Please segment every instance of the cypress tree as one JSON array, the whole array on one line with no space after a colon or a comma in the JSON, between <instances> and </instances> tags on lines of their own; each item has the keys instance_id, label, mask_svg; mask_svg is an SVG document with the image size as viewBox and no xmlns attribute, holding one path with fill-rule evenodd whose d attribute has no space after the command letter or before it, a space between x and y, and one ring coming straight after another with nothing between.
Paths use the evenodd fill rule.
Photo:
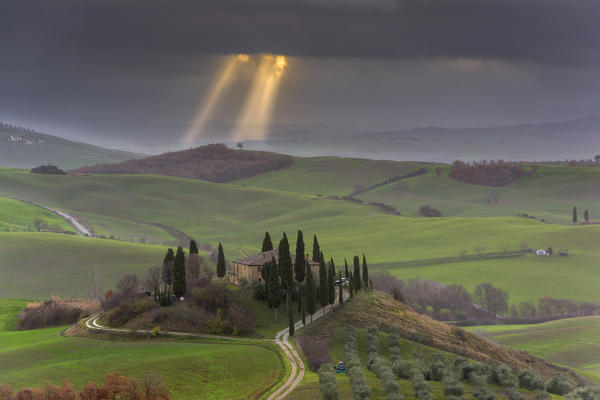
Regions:
<instances>
[{"instance_id":1,"label":"cypress tree","mask_svg":"<svg viewBox=\"0 0 600 400\"><path fill-rule=\"evenodd\" d=\"M349 288L350 298L352 299L354 296L354 280L352 272L350 272L349 284Z\"/></svg>"},{"instance_id":2,"label":"cypress tree","mask_svg":"<svg viewBox=\"0 0 600 400\"><path fill-rule=\"evenodd\" d=\"M323 253L321 253L319 268L319 301L325 312L325 308L329 301L329 290L327 268L325 264Z\"/></svg>"},{"instance_id":3,"label":"cypress tree","mask_svg":"<svg viewBox=\"0 0 600 400\"><path fill-rule=\"evenodd\" d=\"M267 231L265 234L265 236L262 244L262 248L261 252L265 252L268 251L273 250L273 245L270 236L269 232Z\"/></svg>"},{"instance_id":4,"label":"cypress tree","mask_svg":"<svg viewBox=\"0 0 600 400\"><path fill-rule=\"evenodd\" d=\"M185 259L185 255L182 247L178 246L174 261L173 286L173 291L175 295L178 299L184 295L186 290L186 278Z\"/></svg>"},{"instance_id":5,"label":"cypress tree","mask_svg":"<svg viewBox=\"0 0 600 400\"><path fill-rule=\"evenodd\" d=\"M306 276L305 297L306 311L310 314L311 318L311 324L312 322L312 317L316 310L316 292L317 292L313 274L309 264L307 261L306 266Z\"/></svg>"},{"instance_id":6,"label":"cypress tree","mask_svg":"<svg viewBox=\"0 0 600 400\"><path fill-rule=\"evenodd\" d=\"M573 214L572 219L573 223L577 223L578 218L577 213L577 208L575 207L573 207Z\"/></svg>"},{"instance_id":7,"label":"cypress tree","mask_svg":"<svg viewBox=\"0 0 600 400\"><path fill-rule=\"evenodd\" d=\"M299 229L296 243L294 269L296 281L299 283L303 282L305 278L305 267L306 261L305 250L305 246L303 238L303 233Z\"/></svg>"},{"instance_id":8,"label":"cypress tree","mask_svg":"<svg viewBox=\"0 0 600 400\"><path fill-rule=\"evenodd\" d=\"M355 287L355 290L358 291L361 289L361 284L360 265L360 261L358 256L354 256L353 263L354 261L354 270L353 274Z\"/></svg>"},{"instance_id":9,"label":"cypress tree","mask_svg":"<svg viewBox=\"0 0 600 400\"><path fill-rule=\"evenodd\" d=\"M295 324L293 312L293 307L289 307L288 312L288 316L289 328L288 330L289 336L294 336L295 330ZM291 291L288 290L288 298L291 294Z\"/></svg>"},{"instance_id":10,"label":"cypress tree","mask_svg":"<svg viewBox=\"0 0 600 400\"><path fill-rule=\"evenodd\" d=\"M269 266L269 272L268 276L269 282L269 291L268 289L269 296L268 300L269 302L269 306L274 309L275 321L278 321L277 314L278 308L281 302L281 290L279 273L278 269L278 265L275 259L273 257Z\"/></svg>"},{"instance_id":11,"label":"cypress tree","mask_svg":"<svg viewBox=\"0 0 600 400\"><path fill-rule=\"evenodd\" d=\"M312 260L316 262L319 262L321 253L320 247L318 242L316 234L315 233L313 241L313 245Z\"/></svg>"},{"instance_id":12,"label":"cypress tree","mask_svg":"<svg viewBox=\"0 0 600 400\"><path fill-rule=\"evenodd\" d=\"M365 256L363 252L362 262L363 260L363 269L362 274L363 272L363 279L364 285L367 289L369 287L369 283L368 268Z\"/></svg>"},{"instance_id":13,"label":"cypress tree","mask_svg":"<svg viewBox=\"0 0 600 400\"><path fill-rule=\"evenodd\" d=\"M343 294L343 293L342 276L341 271L339 271L339 276L338 283L339 281L338 290L338 301L340 305L344 303Z\"/></svg>"},{"instance_id":14,"label":"cypress tree","mask_svg":"<svg viewBox=\"0 0 600 400\"><path fill-rule=\"evenodd\" d=\"M164 290L166 291L168 287L172 286L173 280L173 265L175 256L172 248L169 248L166 253L163 261L162 276L163 281L165 286Z\"/></svg>"},{"instance_id":15,"label":"cypress tree","mask_svg":"<svg viewBox=\"0 0 600 400\"><path fill-rule=\"evenodd\" d=\"M303 298L301 304L301 309L302 323L304 327L306 324L306 302L305 298Z\"/></svg>"},{"instance_id":16,"label":"cypress tree","mask_svg":"<svg viewBox=\"0 0 600 400\"><path fill-rule=\"evenodd\" d=\"M331 306L335 303L335 267L334 262L332 257L331 260L329 264L328 279L328 297L330 308L331 310Z\"/></svg>"},{"instance_id":17,"label":"cypress tree","mask_svg":"<svg viewBox=\"0 0 600 400\"><path fill-rule=\"evenodd\" d=\"M261 276L265 286L265 296L270 308L269 300L268 302L269 296L269 273L270 261L266 261L262 267L261 272Z\"/></svg>"},{"instance_id":18,"label":"cypress tree","mask_svg":"<svg viewBox=\"0 0 600 400\"><path fill-rule=\"evenodd\" d=\"M584 219L586 223L589 223L590 219L589 215L589 211L586 209L585 208L584 215Z\"/></svg>"},{"instance_id":19,"label":"cypress tree","mask_svg":"<svg viewBox=\"0 0 600 400\"><path fill-rule=\"evenodd\" d=\"M191 278L196 278L199 276L200 270L200 265L199 261L198 248L196 243L193 239L190 240L189 249L188 261L187 272Z\"/></svg>"},{"instance_id":20,"label":"cypress tree","mask_svg":"<svg viewBox=\"0 0 600 400\"><path fill-rule=\"evenodd\" d=\"M345 278L349 280L350 275L349 274L348 264L346 259L344 259L345 267Z\"/></svg>"},{"instance_id":21,"label":"cypress tree","mask_svg":"<svg viewBox=\"0 0 600 400\"><path fill-rule=\"evenodd\" d=\"M217 272L217 274L218 278L224 278L226 274L226 270L225 259L222 245L223 244L219 243L218 248Z\"/></svg>"},{"instance_id":22,"label":"cypress tree","mask_svg":"<svg viewBox=\"0 0 600 400\"><path fill-rule=\"evenodd\" d=\"M279 244L279 263L278 261L279 274L281 278L281 284L282 288L286 291L286 311L289 307L289 302L290 298L288 295L290 294L293 287L293 270L290 252L289 247L289 243L285 232Z\"/></svg>"}]
</instances>

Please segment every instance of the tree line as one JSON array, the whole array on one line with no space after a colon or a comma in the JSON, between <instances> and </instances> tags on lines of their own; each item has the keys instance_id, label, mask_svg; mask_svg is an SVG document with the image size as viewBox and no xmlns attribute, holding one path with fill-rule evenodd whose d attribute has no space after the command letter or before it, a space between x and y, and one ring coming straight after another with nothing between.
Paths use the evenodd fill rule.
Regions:
<instances>
[{"instance_id":1,"label":"tree line","mask_svg":"<svg viewBox=\"0 0 600 400\"><path fill-rule=\"evenodd\" d=\"M521 165L511 163L507 163L502 160L494 161L490 161L484 160L480 162L466 163L458 160L453 162L449 173L448 177L452 179L467 183L496 187L500 186L504 186L516 180L527 173Z\"/></svg>"},{"instance_id":2,"label":"tree line","mask_svg":"<svg viewBox=\"0 0 600 400\"><path fill-rule=\"evenodd\" d=\"M301 314L303 323L305 323L307 314L312 319L319 303L325 312L327 306L333 306L337 298L338 303L343 304L344 300L344 284L342 277L346 278L350 297L363 288L369 288L370 284L368 267L365 255L362 256L362 269L359 256L353 256L353 270L350 269L346 260L344 260L344 276L341 270L337 272L333 257L327 261L315 234L313 238L312 255L312 260L319 263L318 274L314 276L306 251L303 234L300 229L297 234L295 258L292 262L289 242L285 232L278 244L278 260L273 257L261 267L261 278L264 283L252 282L255 298L265 300L270 308L274 309L274 318L278 319L277 312L281 303L285 301L286 309L290 323L290 335L294 334L294 312L290 303L295 300L299 303L297 312ZM261 252L272 251L274 247L269 232L266 232L262 243ZM335 281L338 280L338 292L336 297Z\"/></svg>"}]
</instances>

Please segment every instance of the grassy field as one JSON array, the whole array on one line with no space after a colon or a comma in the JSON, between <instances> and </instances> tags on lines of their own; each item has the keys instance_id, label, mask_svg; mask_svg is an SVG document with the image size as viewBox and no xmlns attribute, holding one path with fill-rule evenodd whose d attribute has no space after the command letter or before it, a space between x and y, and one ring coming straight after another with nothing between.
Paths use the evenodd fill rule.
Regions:
<instances>
[{"instance_id":1,"label":"grassy field","mask_svg":"<svg viewBox=\"0 0 600 400\"><path fill-rule=\"evenodd\" d=\"M28 305L28 300L16 299L6 299L0 298L0 332L11 331L15 329L17 322L17 314L24 309Z\"/></svg>"},{"instance_id":2,"label":"grassy field","mask_svg":"<svg viewBox=\"0 0 600 400\"><path fill-rule=\"evenodd\" d=\"M520 349L553 362L575 368L580 372L600 384L600 344L598 340L598 332L600 328L600 315L591 317L585 317L564 319L535 325L506 325L469 327L468 329L474 332L489 337L495 341Z\"/></svg>"},{"instance_id":3,"label":"grassy field","mask_svg":"<svg viewBox=\"0 0 600 400\"><path fill-rule=\"evenodd\" d=\"M384 181L389 178L404 175L428 164L421 163L332 157L315 157L313 158L296 158L293 165L284 169L263 174L233 182L240 185L259 188L263 188L315 195L330 196L345 196L351 194L357 186L368 186Z\"/></svg>"},{"instance_id":4,"label":"grassy field","mask_svg":"<svg viewBox=\"0 0 600 400\"><path fill-rule=\"evenodd\" d=\"M127 224L130 234L134 228L128 221L163 224L182 230L200 242L207 242L215 247L218 242L223 243L228 260L258 251L265 231L269 230L275 242L285 230L293 246L297 229L303 230L309 249L311 236L316 232L325 255L334 257L339 266L343 259L364 251L369 262L390 269L401 278L419 276L447 282L455 281L471 287L484 280L508 289L513 299L527 299L544 295L577 297L582 300L600 301L600 295L590 290L600 269L600 251L596 245L600 239L600 226L567 226L514 217L490 217L414 218L389 215L367 206L305 194L160 176L101 175L89 176L41 176L18 170L0 169L0 192L82 214L89 213L114 224L114 231L125 230L118 224ZM456 257L462 248L471 254L474 247L485 247L487 252L499 252L505 245L511 250L520 249L523 244L535 248L551 246L556 249L567 248L573 256L565 258L532 259L526 258L500 262L493 260L471 261L454 265L438 265L408 269L398 269L393 266L397 262L435 258ZM49 246L43 245L44 251L33 253L11 250L12 260L1 265L8 270L19 270L22 262L30 257L43 259L48 268L69 268L55 255ZM155 264L157 258L141 256L132 261L136 272ZM534 297L531 288L513 282L524 282L524 275L537 281ZM79 258L81 270L91 268L86 258ZM161 252L152 248L135 247L145 254ZM127 271L127 263L119 261L114 270ZM40 276L27 276L26 279L44 281ZM110 223L106 223L105 235L110 233Z\"/></svg>"},{"instance_id":5,"label":"grassy field","mask_svg":"<svg viewBox=\"0 0 600 400\"><path fill-rule=\"evenodd\" d=\"M519 213L528 213L551 223L572 224L572 207L577 206L580 212L580 221L583 221L583 210L589 209L592 220L600 218L600 167L572 167L565 165L540 165L538 171L530 178L524 177L509 185L497 188L463 183L447 178L449 166L441 166L444 172L441 177L437 177L434 172L435 166L430 165L426 174L383 186L358 197L365 201L386 203L393 206L407 215L418 215L418 207L428 204L441 211L444 216L478 217L499 216L513 216ZM489 204L489 198L495 194L500 195L498 204Z\"/></svg>"},{"instance_id":6,"label":"grassy field","mask_svg":"<svg viewBox=\"0 0 600 400\"><path fill-rule=\"evenodd\" d=\"M0 231L19 231L35 229L34 221L38 219L42 220L48 227L69 231L73 230L63 219L53 212L16 200L8 198L0 197Z\"/></svg>"},{"instance_id":7,"label":"grassy field","mask_svg":"<svg viewBox=\"0 0 600 400\"><path fill-rule=\"evenodd\" d=\"M62 296L86 296L90 271L96 271L104 282L107 289L127 273L139 273L142 277L150 266L160 265L164 256L165 248L161 246L141 245L109 240L95 239L52 233L0 233L0 298L20 298L45 299L54 294Z\"/></svg>"},{"instance_id":8,"label":"grassy field","mask_svg":"<svg viewBox=\"0 0 600 400\"><path fill-rule=\"evenodd\" d=\"M123 374L137 376L146 371L153 371L163 376L166 386L170 389L173 399L240 399L253 398L266 388L279 381L283 373L283 365L276 349L269 344L261 345L210 342L194 343L159 341L111 341L72 337L61 337L60 332L65 328L50 328L38 330L0 333L0 383L10 385L15 388L39 386L44 382L60 383L67 377L75 388L81 389L88 381L103 382L106 373L118 370Z\"/></svg>"}]
</instances>

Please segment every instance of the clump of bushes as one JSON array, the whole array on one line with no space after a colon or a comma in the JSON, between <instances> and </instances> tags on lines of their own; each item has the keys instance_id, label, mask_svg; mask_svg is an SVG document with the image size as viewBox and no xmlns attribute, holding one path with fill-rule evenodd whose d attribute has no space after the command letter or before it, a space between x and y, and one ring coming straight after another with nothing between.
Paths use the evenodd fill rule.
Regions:
<instances>
[{"instance_id":1,"label":"clump of bushes","mask_svg":"<svg viewBox=\"0 0 600 400\"><path fill-rule=\"evenodd\" d=\"M565 396L565 400L600 400L600 389L593 387L584 387L578 388L573 391Z\"/></svg>"},{"instance_id":2,"label":"clump of bushes","mask_svg":"<svg viewBox=\"0 0 600 400\"><path fill-rule=\"evenodd\" d=\"M430 217L442 217L442 213L438 210L434 208L433 208L429 205L425 205L420 207L418 211L421 216Z\"/></svg>"},{"instance_id":3,"label":"clump of bushes","mask_svg":"<svg viewBox=\"0 0 600 400\"><path fill-rule=\"evenodd\" d=\"M324 400L337 400L339 395L338 383L337 382L336 375L331 364L323 363L318 370L318 374L321 392Z\"/></svg>"},{"instance_id":4,"label":"clump of bushes","mask_svg":"<svg viewBox=\"0 0 600 400\"><path fill-rule=\"evenodd\" d=\"M31 169L30 171L31 173L46 174L62 175L66 175L65 171L58 168L57 166L48 164L50 165L42 165Z\"/></svg>"},{"instance_id":5,"label":"clump of bushes","mask_svg":"<svg viewBox=\"0 0 600 400\"><path fill-rule=\"evenodd\" d=\"M572 391L573 387L564 374L560 374L555 376L547 382L546 387L547 392L558 395L564 395Z\"/></svg>"},{"instance_id":6,"label":"clump of bushes","mask_svg":"<svg viewBox=\"0 0 600 400\"><path fill-rule=\"evenodd\" d=\"M367 364L367 367L370 371L372 368L372 364L377 358L379 354L379 347L378 328L375 326L371 326L367 328L366 339Z\"/></svg>"},{"instance_id":7,"label":"clump of bushes","mask_svg":"<svg viewBox=\"0 0 600 400\"><path fill-rule=\"evenodd\" d=\"M392 369L388 360L378 356L371 361L371 369L375 374L381 381L385 392L387 400L401 400L404 398L400 393L400 389L395 379L395 375Z\"/></svg>"},{"instance_id":8,"label":"clump of bushes","mask_svg":"<svg viewBox=\"0 0 600 400\"><path fill-rule=\"evenodd\" d=\"M490 383L495 384L499 386L507 388L516 386L516 378L511 368L505 365L501 365L489 364L488 368L490 372L489 375L489 379Z\"/></svg>"},{"instance_id":9,"label":"clump of bushes","mask_svg":"<svg viewBox=\"0 0 600 400\"><path fill-rule=\"evenodd\" d=\"M518 375L519 387L525 389L535 391L546 391L546 385L544 381L540 376L529 370L521 370Z\"/></svg>"},{"instance_id":10,"label":"clump of bushes","mask_svg":"<svg viewBox=\"0 0 600 400\"><path fill-rule=\"evenodd\" d=\"M418 400L434 400L431 392L430 384L425 380L425 377L421 369L417 368L413 368L410 373L415 397Z\"/></svg>"},{"instance_id":11,"label":"clump of bushes","mask_svg":"<svg viewBox=\"0 0 600 400\"><path fill-rule=\"evenodd\" d=\"M301 335L296 337L309 366L312 371L316 371L320 366L322 364L331 362L330 350L327 344L322 341L312 337Z\"/></svg>"},{"instance_id":12,"label":"clump of bushes","mask_svg":"<svg viewBox=\"0 0 600 400\"><path fill-rule=\"evenodd\" d=\"M444 392L449 399L451 397L456 398L462 398L464 394L464 387L460 382L455 372L450 368L446 368L444 372L443 382L444 388Z\"/></svg>"},{"instance_id":13,"label":"clump of bushes","mask_svg":"<svg viewBox=\"0 0 600 400\"><path fill-rule=\"evenodd\" d=\"M94 301L90 301L64 300L54 296L51 300L46 301L42 304L36 303L29 304L27 308L18 315L17 330L25 330L36 329L46 327L73 324L83 317L95 313L99 308L99 304Z\"/></svg>"},{"instance_id":14,"label":"clump of bushes","mask_svg":"<svg viewBox=\"0 0 600 400\"><path fill-rule=\"evenodd\" d=\"M344 361L347 373L351 384L353 396L355 400L367 400L371 398L371 393L370 389L367 385L365 379L361 362L358 353L358 345L356 339L356 331L354 327L348 324L345 329Z\"/></svg>"},{"instance_id":15,"label":"clump of bushes","mask_svg":"<svg viewBox=\"0 0 600 400\"><path fill-rule=\"evenodd\" d=\"M45 400L49 399L56 400L95 400L118 399L147 400L170 400L169 391L164 386L160 377L152 373L144 373L139 380L134 377L129 377L123 376L118 372L106 374L105 383L102 387L90 381L83 390L77 391L71 386L68 380L64 380L62 385L59 386L47 383L43 389L32 388L22 389L15 394L10 386L6 385L0 385L0 400Z\"/></svg>"}]
</instances>

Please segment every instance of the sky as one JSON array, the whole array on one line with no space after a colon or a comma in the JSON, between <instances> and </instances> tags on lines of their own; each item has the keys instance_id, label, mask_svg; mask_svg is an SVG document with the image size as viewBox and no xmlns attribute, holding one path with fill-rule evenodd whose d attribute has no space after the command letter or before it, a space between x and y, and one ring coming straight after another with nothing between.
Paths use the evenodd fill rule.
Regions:
<instances>
[{"instance_id":1,"label":"sky","mask_svg":"<svg viewBox=\"0 0 600 400\"><path fill-rule=\"evenodd\" d=\"M288 64L279 86L270 119L274 126L331 126L350 131L428 126L471 127L563 120L600 114L600 2L588 0L261 0L178 0L0 0L0 120L69 138L113 147L181 142L204 102L227 56L248 53L253 63L262 53L286 55ZM235 131L254 78L252 68L238 70L203 129L209 137Z\"/></svg>"}]
</instances>

